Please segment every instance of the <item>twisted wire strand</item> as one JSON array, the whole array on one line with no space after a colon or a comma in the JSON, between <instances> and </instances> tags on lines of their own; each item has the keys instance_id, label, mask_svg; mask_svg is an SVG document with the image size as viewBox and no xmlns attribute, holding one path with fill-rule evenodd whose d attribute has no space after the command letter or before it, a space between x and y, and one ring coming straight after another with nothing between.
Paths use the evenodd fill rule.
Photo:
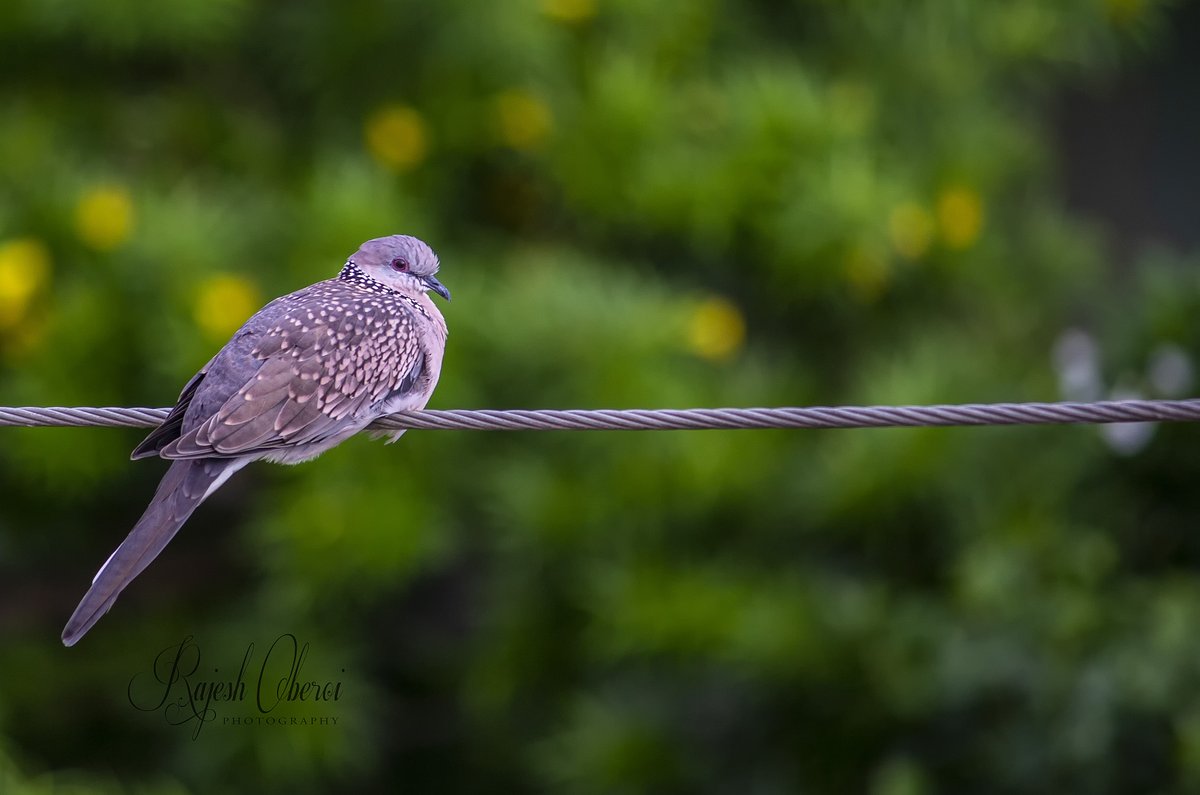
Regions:
<instances>
[{"instance_id":1,"label":"twisted wire strand","mask_svg":"<svg viewBox=\"0 0 1200 795\"><path fill-rule=\"evenodd\" d=\"M963 404L915 406L871 406L620 410L426 410L395 413L372 423L370 430L420 429L427 430L665 430L823 428L1020 425L1025 424L1090 424L1136 422L1180 422L1200 420L1200 399L1179 400L1129 400L1089 402ZM169 408L84 407L0 407L0 426L39 427L153 427L162 422Z\"/></svg>"}]
</instances>

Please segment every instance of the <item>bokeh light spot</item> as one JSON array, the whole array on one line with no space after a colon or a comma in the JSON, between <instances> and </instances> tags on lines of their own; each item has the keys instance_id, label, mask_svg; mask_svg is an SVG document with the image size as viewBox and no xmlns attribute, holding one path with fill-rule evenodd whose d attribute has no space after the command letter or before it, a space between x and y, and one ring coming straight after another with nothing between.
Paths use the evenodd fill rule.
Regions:
<instances>
[{"instance_id":1,"label":"bokeh light spot","mask_svg":"<svg viewBox=\"0 0 1200 795\"><path fill-rule=\"evenodd\" d=\"M868 85L857 81L841 81L831 86L830 103L830 117L836 129L843 134L851 136L862 135L871 125L875 116L875 94Z\"/></svg>"},{"instance_id":2,"label":"bokeh light spot","mask_svg":"<svg viewBox=\"0 0 1200 795\"><path fill-rule=\"evenodd\" d=\"M556 21L566 24L577 24L585 22L592 18L596 12L596 0L542 0L542 11L548 17Z\"/></svg>"},{"instance_id":3,"label":"bokeh light spot","mask_svg":"<svg viewBox=\"0 0 1200 795\"><path fill-rule=\"evenodd\" d=\"M942 237L948 247L960 250L969 248L978 240L983 228L985 211L982 198L976 190L961 186L954 186L944 190L939 197L937 205L937 215Z\"/></svg>"},{"instance_id":4,"label":"bokeh light spot","mask_svg":"<svg viewBox=\"0 0 1200 795\"><path fill-rule=\"evenodd\" d=\"M860 299L869 301L874 300L883 292L891 279L891 269L888 259L877 247L865 245L858 245L851 248L846 254L843 264L845 276L854 294Z\"/></svg>"},{"instance_id":5,"label":"bokeh light spot","mask_svg":"<svg viewBox=\"0 0 1200 795\"><path fill-rule=\"evenodd\" d=\"M50 268L50 254L40 241L29 238L9 240L0 246L0 330L15 328L24 319L31 299L48 280Z\"/></svg>"},{"instance_id":6,"label":"bokeh light spot","mask_svg":"<svg viewBox=\"0 0 1200 795\"><path fill-rule=\"evenodd\" d=\"M75 215L76 230L79 237L90 248L100 251L109 251L118 248L131 236L135 221L135 213L132 199L125 188L113 185L95 187L86 192L77 204Z\"/></svg>"},{"instance_id":7,"label":"bokeh light spot","mask_svg":"<svg viewBox=\"0 0 1200 795\"><path fill-rule=\"evenodd\" d=\"M732 302L720 297L713 297L700 302L691 313L687 328L687 346L692 352L701 357L716 361L728 359L741 348L745 338L745 323L741 312Z\"/></svg>"},{"instance_id":8,"label":"bokeh light spot","mask_svg":"<svg viewBox=\"0 0 1200 795\"><path fill-rule=\"evenodd\" d=\"M220 340L227 338L249 318L259 308L260 302L258 290L252 282L241 276L226 274L219 274L209 278L200 285L194 308L194 319L208 337Z\"/></svg>"},{"instance_id":9,"label":"bokeh light spot","mask_svg":"<svg viewBox=\"0 0 1200 795\"><path fill-rule=\"evenodd\" d=\"M1141 17L1146 4L1146 0L1104 0L1105 9L1110 20L1115 26L1124 27L1134 24Z\"/></svg>"},{"instance_id":10,"label":"bokeh light spot","mask_svg":"<svg viewBox=\"0 0 1200 795\"><path fill-rule=\"evenodd\" d=\"M890 239L894 250L906 259L915 260L922 258L928 252L934 233L934 221L929 211L916 202L906 202L897 206L889 215L888 226Z\"/></svg>"},{"instance_id":11,"label":"bokeh light spot","mask_svg":"<svg viewBox=\"0 0 1200 795\"><path fill-rule=\"evenodd\" d=\"M390 105L376 111L366 121L364 134L368 150L374 159L382 165L394 171L408 171L424 161L428 153L429 137L426 123L420 113L410 107L402 105Z\"/></svg>"},{"instance_id":12,"label":"bokeh light spot","mask_svg":"<svg viewBox=\"0 0 1200 795\"><path fill-rule=\"evenodd\" d=\"M518 150L528 151L537 149L547 140L553 129L553 114L543 100L529 92L522 90L510 90L499 94L494 101L495 119L500 137L504 144Z\"/></svg>"}]
</instances>

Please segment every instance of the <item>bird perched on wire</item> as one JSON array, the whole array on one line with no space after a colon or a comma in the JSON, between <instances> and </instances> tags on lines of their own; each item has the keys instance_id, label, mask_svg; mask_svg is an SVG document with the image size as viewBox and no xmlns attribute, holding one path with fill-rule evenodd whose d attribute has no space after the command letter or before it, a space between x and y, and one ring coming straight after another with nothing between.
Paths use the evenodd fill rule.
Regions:
<instances>
[{"instance_id":1,"label":"bird perched on wire","mask_svg":"<svg viewBox=\"0 0 1200 795\"><path fill-rule=\"evenodd\" d=\"M414 237L397 235L367 241L352 255L337 276L272 301L247 321L230 340L187 384L166 419L133 452L132 459L157 456L173 461L142 517L97 573L90 588L64 628L63 644L73 646L110 608L123 589L154 560L198 505L237 471L256 459L291 464L312 459L389 413L425 407L439 378L447 334L445 320L428 295L431 291L449 300L450 293L436 278L440 260L425 243ZM388 431L394 442L404 431Z\"/></svg>"}]
</instances>

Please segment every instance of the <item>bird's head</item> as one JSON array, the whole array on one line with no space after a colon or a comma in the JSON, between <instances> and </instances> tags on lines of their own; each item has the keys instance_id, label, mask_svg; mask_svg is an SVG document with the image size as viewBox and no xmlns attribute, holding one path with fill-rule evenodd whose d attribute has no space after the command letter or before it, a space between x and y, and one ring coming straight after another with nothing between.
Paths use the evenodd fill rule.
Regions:
<instances>
[{"instance_id":1,"label":"bird's head","mask_svg":"<svg viewBox=\"0 0 1200 795\"><path fill-rule=\"evenodd\" d=\"M450 291L435 278L439 267L438 257L428 245L416 237L401 235L395 235L370 240L364 243L349 260L368 277L386 286L397 290L426 292L432 291L450 301Z\"/></svg>"}]
</instances>

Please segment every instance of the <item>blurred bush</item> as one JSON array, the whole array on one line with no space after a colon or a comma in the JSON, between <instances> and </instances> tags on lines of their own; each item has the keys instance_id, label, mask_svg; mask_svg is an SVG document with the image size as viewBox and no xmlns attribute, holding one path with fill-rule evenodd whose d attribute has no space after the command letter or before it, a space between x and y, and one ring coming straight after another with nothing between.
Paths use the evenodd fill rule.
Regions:
<instances>
[{"instance_id":1,"label":"blurred bush","mask_svg":"<svg viewBox=\"0 0 1200 795\"><path fill-rule=\"evenodd\" d=\"M1059 91L1157 45L1167 10L1154 0L636 2L632 0L253 2L249 0L7 0L0 16L0 405L161 405L264 300L333 274L362 239L401 231L422 235L441 253L451 337L435 407L628 407L933 402L1180 395L1189 389L1200 295L1193 259L1159 254L1117 278L1096 230L1067 217L1057 199L1044 113ZM1196 428L1068 428L639 434L410 433L394 448L358 438L304 468L252 467L219 493L79 648L62 650L56 636L90 575L140 513L162 468L126 461L138 433L113 430L3 430L0 449L0 792L350 791L779 792L1162 792L1200 788L1200 608ZM337 726L178 728L129 704L129 681L188 634L221 666L289 631L312 645L307 670L343 681Z\"/></svg>"}]
</instances>

